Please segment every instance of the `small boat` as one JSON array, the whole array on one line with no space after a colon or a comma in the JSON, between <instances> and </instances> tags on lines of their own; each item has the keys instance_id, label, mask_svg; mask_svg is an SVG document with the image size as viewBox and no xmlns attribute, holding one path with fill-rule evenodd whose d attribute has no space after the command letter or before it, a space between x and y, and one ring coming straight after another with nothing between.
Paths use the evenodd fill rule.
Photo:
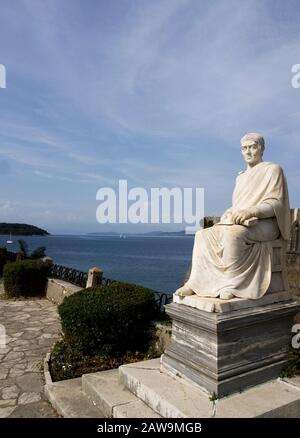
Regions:
<instances>
[{"instance_id":1,"label":"small boat","mask_svg":"<svg viewBox=\"0 0 300 438\"><path fill-rule=\"evenodd\" d=\"M8 239L6 243L8 244L12 244L13 242L11 233L10 232L10 236L9 241Z\"/></svg>"}]
</instances>

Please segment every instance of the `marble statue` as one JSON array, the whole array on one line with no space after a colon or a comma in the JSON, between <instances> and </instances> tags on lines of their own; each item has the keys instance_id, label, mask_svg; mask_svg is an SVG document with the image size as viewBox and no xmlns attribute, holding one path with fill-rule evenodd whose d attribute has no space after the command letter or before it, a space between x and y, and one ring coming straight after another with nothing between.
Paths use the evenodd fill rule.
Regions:
<instances>
[{"instance_id":1,"label":"marble statue","mask_svg":"<svg viewBox=\"0 0 300 438\"><path fill-rule=\"evenodd\" d=\"M241 151L247 165L246 170L238 173L232 199L232 206L222 215L220 222L209 228L196 231L193 250L191 274L188 281L174 293L182 297L194 294L205 297L216 297L227 300L235 297L251 299L259 299L267 292L271 279L272 246L270 242L279 238L288 241L290 233L290 211L287 185L285 176L281 167L272 162L263 161L263 155L265 147L264 138L258 133L248 133L241 140Z\"/></svg>"}]
</instances>

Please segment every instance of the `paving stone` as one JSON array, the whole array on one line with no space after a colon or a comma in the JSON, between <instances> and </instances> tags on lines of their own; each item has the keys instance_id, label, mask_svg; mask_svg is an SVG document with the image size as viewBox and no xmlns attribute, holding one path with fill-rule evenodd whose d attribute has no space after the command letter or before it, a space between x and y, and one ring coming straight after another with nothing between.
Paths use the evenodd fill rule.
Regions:
<instances>
[{"instance_id":1,"label":"paving stone","mask_svg":"<svg viewBox=\"0 0 300 438\"><path fill-rule=\"evenodd\" d=\"M8 374L8 370L6 369L2 369L4 368L0 369L0 380L5 379L6 379L6 378Z\"/></svg>"},{"instance_id":2,"label":"paving stone","mask_svg":"<svg viewBox=\"0 0 300 438\"><path fill-rule=\"evenodd\" d=\"M15 352L11 351L13 352L8 353L6 357L5 356L5 361L16 360L23 359L24 357L24 353L22 352Z\"/></svg>"},{"instance_id":3,"label":"paving stone","mask_svg":"<svg viewBox=\"0 0 300 438\"><path fill-rule=\"evenodd\" d=\"M39 394L32 392L26 392L22 394L21 395L18 400L18 404L23 404L23 405L31 403L40 401L41 400L41 396Z\"/></svg>"},{"instance_id":4,"label":"paving stone","mask_svg":"<svg viewBox=\"0 0 300 438\"><path fill-rule=\"evenodd\" d=\"M0 418L6 418L10 416L13 412L15 409L15 407L7 407L3 408L0 408Z\"/></svg>"},{"instance_id":5,"label":"paving stone","mask_svg":"<svg viewBox=\"0 0 300 438\"><path fill-rule=\"evenodd\" d=\"M0 380L0 396L1 394L1 389L14 385L15 381L15 378L9 378L9 377L3 380Z\"/></svg>"},{"instance_id":6,"label":"paving stone","mask_svg":"<svg viewBox=\"0 0 300 438\"><path fill-rule=\"evenodd\" d=\"M9 416L9 418L49 418L58 417L58 415L49 403L44 401L39 401L41 402L31 403L27 405L21 405L17 406L14 410Z\"/></svg>"},{"instance_id":7,"label":"paving stone","mask_svg":"<svg viewBox=\"0 0 300 438\"><path fill-rule=\"evenodd\" d=\"M48 333L43 333L45 334L41 335L41 339L51 339L53 336L52 335Z\"/></svg>"},{"instance_id":8,"label":"paving stone","mask_svg":"<svg viewBox=\"0 0 300 438\"><path fill-rule=\"evenodd\" d=\"M9 372L9 377L14 378L19 377L25 374L26 371L25 370L11 369Z\"/></svg>"},{"instance_id":9,"label":"paving stone","mask_svg":"<svg viewBox=\"0 0 300 438\"><path fill-rule=\"evenodd\" d=\"M26 369L27 372L31 372L29 371L36 372L41 371L43 365L43 361L39 359L33 359L28 361Z\"/></svg>"},{"instance_id":10,"label":"paving stone","mask_svg":"<svg viewBox=\"0 0 300 438\"><path fill-rule=\"evenodd\" d=\"M27 366L27 362L25 359L25 361L21 363L17 363L14 367L14 369L23 370L25 370Z\"/></svg>"},{"instance_id":11,"label":"paving stone","mask_svg":"<svg viewBox=\"0 0 300 438\"><path fill-rule=\"evenodd\" d=\"M20 391L20 389L15 385L14 385L2 389L2 398L3 400L16 398L18 395Z\"/></svg>"},{"instance_id":12,"label":"paving stone","mask_svg":"<svg viewBox=\"0 0 300 438\"><path fill-rule=\"evenodd\" d=\"M58 320L55 318L45 318L43 322L47 324L48 323L54 323Z\"/></svg>"},{"instance_id":13,"label":"paving stone","mask_svg":"<svg viewBox=\"0 0 300 438\"><path fill-rule=\"evenodd\" d=\"M4 359L1 364L2 367L6 369L10 369L15 368L16 365L21 364L26 362L26 358L24 356L24 359L19 359L8 361L7 361Z\"/></svg>"},{"instance_id":14,"label":"paving stone","mask_svg":"<svg viewBox=\"0 0 300 438\"><path fill-rule=\"evenodd\" d=\"M31 331L29 332L34 331L32 332L40 331L40 327L26 327L28 328L24 328L24 332L27 331Z\"/></svg>"},{"instance_id":15,"label":"paving stone","mask_svg":"<svg viewBox=\"0 0 300 438\"><path fill-rule=\"evenodd\" d=\"M16 399L9 399L5 400L0 400L0 407L14 406L16 403Z\"/></svg>"},{"instance_id":16,"label":"paving stone","mask_svg":"<svg viewBox=\"0 0 300 438\"><path fill-rule=\"evenodd\" d=\"M30 318L30 315L18 315L16 316L11 318L11 321L15 321L17 322L26 320Z\"/></svg>"},{"instance_id":17,"label":"paving stone","mask_svg":"<svg viewBox=\"0 0 300 438\"><path fill-rule=\"evenodd\" d=\"M27 373L20 377L16 378L17 385L24 391L29 392L33 392L37 393L41 392L41 388L43 387L43 381L40 373L36 372L37 373Z\"/></svg>"},{"instance_id":18,"label":"paving stone","mask_svg":"<svg viewBox=\"0 0 300 438\"><path fill-rule=\"evenodd\" d=\"M23 334L22 339L26 340L30 340L39 338L40 334L40 332L41 330L37 331L32 331L24 333L24 336ZM42 324L41 322L40 324Z\"/></svg>"},{"instance_id":19,"label":"paving stone","mask_svg":"<svg viewBox=\"0 0 300 438\"><path fill-rule=\"evenodd\" d=\"M10 336L17 338L21 337L24 333L24 331L20 332L14 333Z\"/></svg>"},{"instance_id":20,"label":"paving stone","mask_svg":"<svg viewBox=\"0 0 300 438\"><path fill-rule=\"evenodd\" d=\"M14 349L17 346L26 346L30 345L31 341L29 340L22 339L18 339L14 341Z\"/></svg>"},{"instance_id":21,"label":"paving stone","mask_svg":"<svg viewBox=\"0 0 300 438\"><path fill-rule=\"evenodd\" d=\"M22 346L13 347L13 352L24 352L24 353L30 349L30 345L24 346L25 345L20 345Z\"/></svg>"}]
</instances>

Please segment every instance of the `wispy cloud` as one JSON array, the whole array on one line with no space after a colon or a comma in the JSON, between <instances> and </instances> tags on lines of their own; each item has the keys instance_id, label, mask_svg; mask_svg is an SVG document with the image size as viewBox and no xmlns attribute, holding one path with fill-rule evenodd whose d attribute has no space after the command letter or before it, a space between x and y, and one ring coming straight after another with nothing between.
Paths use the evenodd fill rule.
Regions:
<instances>
[{"instance_id":1,"label":"wispy cloud","mask_svg":"<svg viewBox=\"0 0 300 438\"><path fill-rule=\"evenodd\" d=\"M119 178L128 178L131 184L150 186L175 185L186 186L204 186L207 192L206 205L213 212L220 213L228 206L236 172L244 165L237 151L239 139L247 131L263 131L267 141L266 158L282 163L289 177L292 203L296 203L298 184L295 156L298 152L300 91L291 87L291 65L299 62L300 33L298 28L300 8L298 0L290 0L289 4L274 0L240 2L236 0L169 0L109 2L90 1L85 5L79 0L41 2L37 0L18 0L14 3L2 0L0 21L0 62L7 66L7 89L0 91L0 174L11 176L10 187L0 189L4 198L9 190L16 201L34 191L39 192L37 196L56 196L67 202L71 185L77 189L79 217L83 204L89 212L93 211L93 201L98 185L115 185ZM18 193L17 186L22 187L22 195Z\"/></svg>"}]
</instances>

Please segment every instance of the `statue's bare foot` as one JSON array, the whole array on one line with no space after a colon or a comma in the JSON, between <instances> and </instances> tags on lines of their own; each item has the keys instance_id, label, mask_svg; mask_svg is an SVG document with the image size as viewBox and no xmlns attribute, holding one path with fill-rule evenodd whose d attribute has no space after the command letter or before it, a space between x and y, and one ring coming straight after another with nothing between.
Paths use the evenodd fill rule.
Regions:
<instances>
[{"instance_id":1,"label":"statue's bare foot","mask_svg":"<svg viewBox=\"0 0 300 438\"><path fill-rule=\"evenodd\" d=\"M186 296L194 295L194 292L186 285L185 285L180 288L176 290L175 295L183 297Z\"/></svg>"},{"instance_id":2,"label":"statue's bare foot","mask_svg":"<svg viewBox=\"0 0 300 438\"><path fill-rule=\"evenodd\" d=\"M234 298L234 296L231 292L223 291L222 293L221 291L219 298L224 300L228 300Z\"/></svg>"}]
</instances>

